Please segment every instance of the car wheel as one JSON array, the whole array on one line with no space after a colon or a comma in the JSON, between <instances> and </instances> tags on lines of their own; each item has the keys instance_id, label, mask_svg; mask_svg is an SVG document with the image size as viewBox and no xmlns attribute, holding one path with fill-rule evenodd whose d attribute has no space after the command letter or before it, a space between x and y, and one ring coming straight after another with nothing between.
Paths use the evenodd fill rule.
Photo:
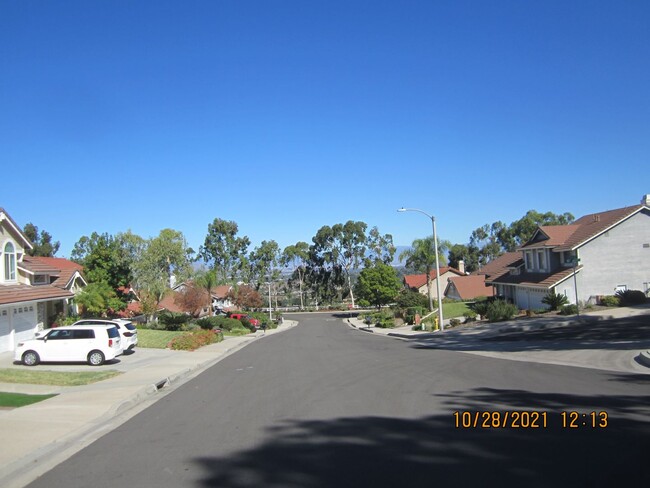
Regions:
<instances>
[{"instance_id":1,"label":"car wheel","mask_svg":"<svg viewBox=\"0 0 650 488\"><path fill-rule=\"evenodd\" d=\"M34 366L38 364L39 364L40 360L39 354L35 352L30 350L31 351L26 351L22 356L22 363L27 366Z\"/></svg>"},{"instance_id":2,"label":"car wheel","mask_svg":"<svg viewBox=\"0 0 650 488\"><path fill-rule=\"evenodd\" d=\"M91 365L95 366L99 366L103 364L105 360L105 356L102 352L97 350L94 350L89 353L88 358L88 363Z\"/></svg>"}]
</instances>

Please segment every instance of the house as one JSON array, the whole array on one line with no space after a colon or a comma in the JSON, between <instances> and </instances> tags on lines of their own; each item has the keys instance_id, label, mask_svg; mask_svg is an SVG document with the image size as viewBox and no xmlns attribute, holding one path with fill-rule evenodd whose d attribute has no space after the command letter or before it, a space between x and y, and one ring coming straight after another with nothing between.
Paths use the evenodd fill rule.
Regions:
<instances>
[{"instance_id":1,"label":"house","mask_svg":"<svg viewBox=\"0 0 650 488\"><path fill-rule=\"evenodd\" d=\"M406 287L422 294L428 297L427 282L427 276L425 272L424 274L408 275L404 276L403 282ZM464 276L464 273L456 269L449 267L440 267L440 282L441 290L445 289L449 278L457 276ZM430 273L431 296L437 300L438 296L437 291L437 274L434 268Z\"/></svg>"},{"instance_id":2,"label":"house","mask_svg":"<svg viewBox=\"0 0 650 488\"><path fill-rule=\"evenodd\" d=\"M66 280L60 268L44 261L34 260L27 255L27 250L34 248L20 228L4 209L0 209L0 352L14 350L17 343L23 340L32 338L37 330L48 327L58 314L66 314L74 296L73 290L82 285L84 281L78 281L74 272L75 279ZM65 282L70 288L61 285Z\"/></svg>"},{"instance_id":3,"label":"house","mask_svg":"<svg viewBox=\"0 0 650 488\"><path fill-rule=\"evenodd\" d=\"M568 297L569 303L596 303L599 296L612 295L618 291L628 289L641 290L647 293L650 287L650 195L646 195L638 205L585 215L568 226L539 226L531 238L519 249L519 257L491 273L486 282L495 286L498 294L515 304L521 309L547 308L541 301L550 290Z\"/></svg>"},{"instance_id":4,"label":"house","mask_svg":"<svg viewBox=\"0 0 650 488\"><path fill-rule=\"evenodd\" d=\"M183 282L175 286L170 293L163 298L159 304L159 309L177 313L186 313L198 317L209 315L209 310L207 305L195 310L187 310L183 308L180 298L181 294L194 287L192 280L187 282ZM212 307L212 311L223 310L230 310L234 305L229 298L229 294L232 289L232 285L219 285L211 289Z\"/></svg>"},{"instance_id":5,"label":"house","mask_svg":"<svg viewBox=\"0 0 650 488\"><path fill-rule=\"evenodd\" d=\"M479 297L489 297L494 295L494 286L486 284L486 275L467 275L465 276L457 276L449 278L446 288L443 295L447 298L464 301L473 300Z\"/></svg>"}]
</instances>

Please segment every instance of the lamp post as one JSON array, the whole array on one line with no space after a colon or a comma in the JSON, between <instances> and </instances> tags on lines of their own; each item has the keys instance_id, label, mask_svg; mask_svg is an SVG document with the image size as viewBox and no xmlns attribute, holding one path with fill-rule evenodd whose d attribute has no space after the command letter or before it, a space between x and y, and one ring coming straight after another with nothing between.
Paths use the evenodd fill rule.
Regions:
<instances>
[{"instance_id":1,"label":"lamp post","mask_svg":"<svg viewBox=\"0 0 650 488\"><path fill-rule=\"evenodd\" d=\"M438 312L439 326L441 331L444 331L444 327L442 305L442 296L440 282L440 273L437 238L435 217L419 209L402 207L396 211L403 212L411 211L420 213L426 216L431 220L434 240L434 247L436 270L436 281L438 301Z\"/></svg>"}]
</instances>

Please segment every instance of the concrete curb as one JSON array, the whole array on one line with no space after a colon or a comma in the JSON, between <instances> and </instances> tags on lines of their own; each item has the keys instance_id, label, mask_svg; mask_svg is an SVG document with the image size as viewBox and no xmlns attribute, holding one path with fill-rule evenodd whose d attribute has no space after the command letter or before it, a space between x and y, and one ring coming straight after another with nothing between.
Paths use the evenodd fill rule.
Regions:
<instances>
[{"instance_id":1,"label":"concrete curb","mask_svg":"<svg viewBox=\"0 0 650 488\"><path fill-rule=\"evenodd\" d=\"M650 351L642 351L636 358L638 362L644 366L649 367L650 369Z\"/></svg>"}]
</instances>

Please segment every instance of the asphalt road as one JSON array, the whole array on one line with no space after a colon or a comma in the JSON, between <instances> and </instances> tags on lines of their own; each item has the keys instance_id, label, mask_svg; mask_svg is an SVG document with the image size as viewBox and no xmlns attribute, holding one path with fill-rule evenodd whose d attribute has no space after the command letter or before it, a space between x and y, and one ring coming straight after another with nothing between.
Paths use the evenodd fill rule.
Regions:
<instances>
[{"instance_id":1,"label":"asphalt road","mask_svg":"<svg viewBox=\"0 0 650 488\"><path fill-rule=\"evenodd\" d=\"M28 486L32 487L65 488L130 486L135 488L224 487L232 488L265 487L372 487L441 486L580 486L647 485L650 480L647 455L650 438L650 376L490 358L439 349L419 348L408 342L363 333L324 313L299 316L300 325L292 330L257 341L163 396L160 400ZM537 428L511 427L513 416L528 424L534 417L513 412L538 412ZM562 428L562 412L579 411L575 428ZM607 413L606 427L590 427L592 411ZM509 411L508 427L480 427L504 418ZM469 427L456 427L456 417L461 425L465 420ZM599 414L595 423L606 423Z\"/></svg>"}]
</instances>

